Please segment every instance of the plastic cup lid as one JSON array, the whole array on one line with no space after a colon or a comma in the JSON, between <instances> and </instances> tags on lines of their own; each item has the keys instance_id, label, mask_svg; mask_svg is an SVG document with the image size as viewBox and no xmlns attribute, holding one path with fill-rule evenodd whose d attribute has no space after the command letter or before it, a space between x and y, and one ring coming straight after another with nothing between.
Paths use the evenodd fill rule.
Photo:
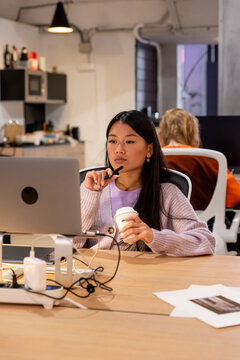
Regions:
<instances>
[{"instance_id":1,"label":"plastic cup lid","mask_svg":"<svg viewBox=\"0 0 240 360\"><path fill-rule=\"evenodd\" d=\"M131 213L138 214L136 210L135 210L131 207L121 207L123 208L119 208L116 212L115 216L126 213Z\"/></svg>"}]
</instances>

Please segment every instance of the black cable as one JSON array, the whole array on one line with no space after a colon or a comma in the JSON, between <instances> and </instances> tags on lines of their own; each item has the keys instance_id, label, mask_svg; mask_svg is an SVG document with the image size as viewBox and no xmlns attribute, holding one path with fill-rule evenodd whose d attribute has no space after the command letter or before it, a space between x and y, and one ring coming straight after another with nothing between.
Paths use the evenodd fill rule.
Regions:
<instances>
[{"instance_id":1,"label":"black cable","mask_svg":"<svg viewBox=\"0 0 240 360\"><path fill-rule=\"evenodd\" d=\"M12 272L12 281L10 287L11 288L17 288L22 287L18 284L17 280L17 276L15 272L11 267L10 269Z\"/></svg>"},{"instance_id":2,"label":"black cable","mask_svg":"<svg viewBox=\"0 0 240 360\"><path fill-rule=\"evenodd\" d=\"M8 282L6 282L6 287L11 288L19 288L22 286L18 284L17 280L17 276L14 270L12 269L14 268L5 268L5 269L3 268L2 270L10 270L12 271L12 275L11 284L8 278ZM6 279L5 281L7 281Z\"/></svg>"},{"instance_id":3,"label":"black cable","mask_svg":"<svg viewBox=\"0 0 240 360\"><path fill-rule=\"evenodd\" d=\"M100 233L98 233L98 236L107 236L109 237L116 243L118 251L118 257L117 264L115 270L113 274L109 279L104 282L100 282L99 280L95 279L94 275L88 279L82 278L81 278L78 280L73 284L72 284L70 288L73 287L78 281L82 288L84 288L83 283L84 281L88 283L89 280L91 280L95 282L99 287L107 291L112 291L112 288L108 286L106 286L106 284L113 280L117 273L119 267L121 255L120 247L119 244L116 239L112 236L108 234ZM95 269L94 268L94 272L99 271L103 271L104 269L103 267L99 267ZM72 293L77 296L78 295L71 290L68 290ZM86 288L88 292L88 288L86 286ZM93 286L95 285L90 284ZM94 288L94 290L96 286L97 287L96 285Z\"/></svg>"},{"instance_id":4,"label":"black cable","mask_svg":"<svg viewBox=\"0 0 240 360\"><path fill-rule=\"evenodd\" d=\"M76 296L81 298L85 298L89 296L90 294L88 293L87 295L83 296L81 296L73 292L71 289L79 280L75 281L70 287L66 287L62 285L62 284L57 281L53 279L47 279L47 281L51 281L55 283L61 287L66 290L65 294L64 294L60 297L56 297L46 294L45 294L41 292L34 291L29 288L23 288L27 291L34 294L40 295L56 300L63 300L69 292L73 293Z\"/></svg>"},{"instance_id":5,"label":"black cable","mask_svg":"<svg viewBox=\"0 0 240 360\"><path fill-rule=\"evenodd\" d=\"M108 283L114 279L117 273L119 266L121 257L121 253L119 244L116 239L112 236L107 234L99 233L96 235L101 236L107 236L113 239L117 246L118 251L118 255L117 264L113 274L109 279L104 282L100 282L99 280L95 279L95 274L94 274L89 278L88 279L84 278L81 278L72 283L69 287L66 287L57 281L52 279L48 279L46 280L51 281L62 287L66 290L65 294L60 297L56 297L45 294L41 292L34 291L30 289L24 288L27 291L31 293L40 295L56 300L63 300L69 292L73 294L75 296L79 298L86 298L90 296L94 291L95 293L95 288L99 287L107 291L112 291L112 288L106 285ZM85 290L87 291L87 295L80 295L75 293L72 289L77 283ZM94 269L94 273L98 271L102 271L105 269L101 266L98 267ZM80 260L76 258L78 260L86 265L88 265L87 264ZM86 282L86 287L85 285Z\"/></svg>"},{"instance_id":6,"label":"black cable","mask_svg":"<svg viewBox=\"0 0 240 360\"><path fill-rule=\"evenodd\" d=\"M66 296L68 292L67 290L66 292L63 296L59 297L49 296L51 295L45 294L41 292L34 291L29 288L25 288L24 286L24 290L33 294L41 295L51 299L58 300L63 300Z\"/></svg>"},{"instance_id":7,"label":"black cable","mask_svg":"<svg viewBox=\"0 0 240 360\"><path fill-rule=\"evenodd\" d=\"M23 288L27 291L34 294L40 295L56 300L63 300L69 292L73 294L75 296L79 298L86 298L88 297L95 291L96 285L95 286L88 281L90 280L85 278L81 278L77 280L68 287L63 286L62 284L57 281L53 279L47 279L47 281L51 281L61 286L66 290L65 294L60 297L56 297L40 292L34 291L29 288ZM72 288L78 283L80 283L81 287L86 290L87 290L88 293L85 295L80 295L73 291ZM83 286L82 282L87 282L87 287ZM108 287L107 286L105 290L111 291L112 289ZM92 280L97 284L97 283L96 279L89 279Z\"/></svg>"},{"instance_id":8,"label":"black cable","mask_svg":"<svg viewBox=\"0 0 240 360\"><path fill-rule=\"evenodd\" d=\"M113 280L117 273L119 267L121 254L119 243L117 241L114 237L108 234L100 233L98 233L98 236L107 236L109 237L116 243L118 251L118 258L116 267L113 275L106 281L102 283L98 281L98 282L100 285L104 285L112 280ZM94 268L94 272L99 271L103 271L104 269L103 267L99 267L95 269ZM79 259L75 257L73 258L81 262L86 265L87 265L86 263Z\"/></svg>"},{"instance_id":9,"label":"black cable","mask_svg":"<svg viewBox=\"0 0 240 360\"><path fill-rule=\"evenodd\" d=\"M73 260L74 259L80 262L86 266L87 268L88 266L88 264L82 260L77 258L78 257L73 256Z\"/></svg>"},{"instance_id":10,"label":"black cable","mask_svg":"<svg viewBox=\"0 0 240 360\"><path fill-rule=\"evenodd\" d=\"M104 271L104 267L102 266L97 266L99 267L95 268L90 267L93 271L94 270L95 273L99 272L103 272ZM87 267L89 267L89 265L87 263L80 259L74 256L73 255L73 259L75 259L75 260L80 262L86 266Z\"/></svg>"},{"instance_id":11,"label":"black cable","mask_svg":"<svg viewBox=\"0 0 240 360\"><path fill-rule=\"evenodd\" d=\"M99 233L98 235L101 236L107 236L113 239L114 242L116 243L118 251L118 258L116 267L114 272L112 276L106 281L100 284L103 285L104 285L112 280L113 280L117 273L119 267L121 255L120 247L117 241L113 236L106 234Z\"/></svg>"}]
</instances>

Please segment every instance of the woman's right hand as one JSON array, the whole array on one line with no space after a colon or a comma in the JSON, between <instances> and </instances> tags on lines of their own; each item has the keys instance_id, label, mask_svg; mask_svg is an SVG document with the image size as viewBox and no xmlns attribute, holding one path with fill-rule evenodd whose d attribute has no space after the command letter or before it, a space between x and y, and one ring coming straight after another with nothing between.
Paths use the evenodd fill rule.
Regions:
<instances>
[{"instance_id":1,"label":"woman's right hand","mask_svg":"<svg viewBox=\"0 0 240 360\"><path fill-rule=\"evenodd\" d=\"M91 171L87 172L84 182L85 186L90 190L95 191L100 191L111 182L115 180L120 175L114 175L110 178L109 179L105 179L103 178L107 175L109 175L111 176L113 171L110 168L106 168L108 169L97 171Z\"/></svg>"}]
</instances>

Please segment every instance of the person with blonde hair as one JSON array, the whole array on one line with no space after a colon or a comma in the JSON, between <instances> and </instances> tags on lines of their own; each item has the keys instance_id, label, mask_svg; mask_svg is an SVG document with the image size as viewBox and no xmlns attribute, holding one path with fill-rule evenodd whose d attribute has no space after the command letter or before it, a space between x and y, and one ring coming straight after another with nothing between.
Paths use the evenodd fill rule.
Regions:
<instances>
[{"instance_id":1,"label":"person with blonde hair","mask_svg":"<svg viewBox=\"0 0 240 360\"><path fill-rule=\"evenodd\" d=\"M194 116L188 112L182 109L176 108L165 111L160 123L159 137L160 143L162 147L167 146L173 146L188 145L192 147L200 147L201 143L199 132L199 128L198 119Z\"/></svg>"},{"instance_id":2,"label":"person with blonde hair","mask_svg":"<svg viewBox=\"0 0 240 360\"><path fill-rule=\"evenodd\" d=\"M160 122L160 126L158 135L160 143L162 148L186 147L201 147L201 142L199 128L199 122L197 118L190 113L182 109L178 108L174 108L166 111L163 116ZM240 203L240 185L228 169L227 176L226 203L226 207L232 208ZM178 168L172 166L174 169L182 171ZM201 200L196 198L196 202L199 202ZM195 209L194 204L192 203Z\"/></svg>"}]
</instances>

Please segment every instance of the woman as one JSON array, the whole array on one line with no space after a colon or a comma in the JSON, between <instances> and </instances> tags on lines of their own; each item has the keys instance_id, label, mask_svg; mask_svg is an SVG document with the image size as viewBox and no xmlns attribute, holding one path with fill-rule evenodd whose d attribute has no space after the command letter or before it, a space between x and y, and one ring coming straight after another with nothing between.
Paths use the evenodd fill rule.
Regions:
<instances>
[{"instance_id":1,"label":"woman","mask_svg":"<svg viewBox=\"0 0 240 360\"><path fill-rule=\"evenodd\" d=\"M84 230L97 230L107 235L99 238L99 246L103 249L113 249L117 246L109 235L113 236L120 244L121 249L134 250L150 250L157 253L179 256L190 256L206 254L213 254L215 246L215 239L205 224L196 215L188 201L177 186L168 182L169 175L166 169L156 132L153 124L144 113L133 110L119 113L112 119L107 128L106 162L108 169L101 171L88 171L84 182L81 186L82 220ZM113 219L116 210L123 206L133 206L139 215L128 217L124 220L131 222L125 226L120 235ZM89 238L85 244L85 239L78 239L78 246L97 247L97 240ZM106 175L112 175L113 169L123 166L118 175L105 179ZM125 243L124 239L133 234L134 236L129 243Z\"/></svg>"},{"instance_id":2,"label":"woman","mask_svg":"<svg viewBox=\"0 0 240 360\"><path fill-rule=\"evenodd\" d=\"M188 112L182 109L177 108L173 108L165 112L160 122L159 134L158 134L161 146L181 146L200 147L201 143L199 132L199 126L198 119L194 116Z\"/></svg>"},{"instance_id":3,"label":"woman","mask_svg":"<svg viewBox=\"0 0 240 360\"><path fill-rule=\"evenodd\" d=\"M170 148L177 147L200 147L201 143L199 132L199 123L197 118L183 109L173 108L174 109L167 110L163 116L160 123L159 134L159 140L162 147ZM227 176L226 205L226 207L232 208L237 205L240 201L240 185L228 169Z\"/></svg>"}]
</instances>

